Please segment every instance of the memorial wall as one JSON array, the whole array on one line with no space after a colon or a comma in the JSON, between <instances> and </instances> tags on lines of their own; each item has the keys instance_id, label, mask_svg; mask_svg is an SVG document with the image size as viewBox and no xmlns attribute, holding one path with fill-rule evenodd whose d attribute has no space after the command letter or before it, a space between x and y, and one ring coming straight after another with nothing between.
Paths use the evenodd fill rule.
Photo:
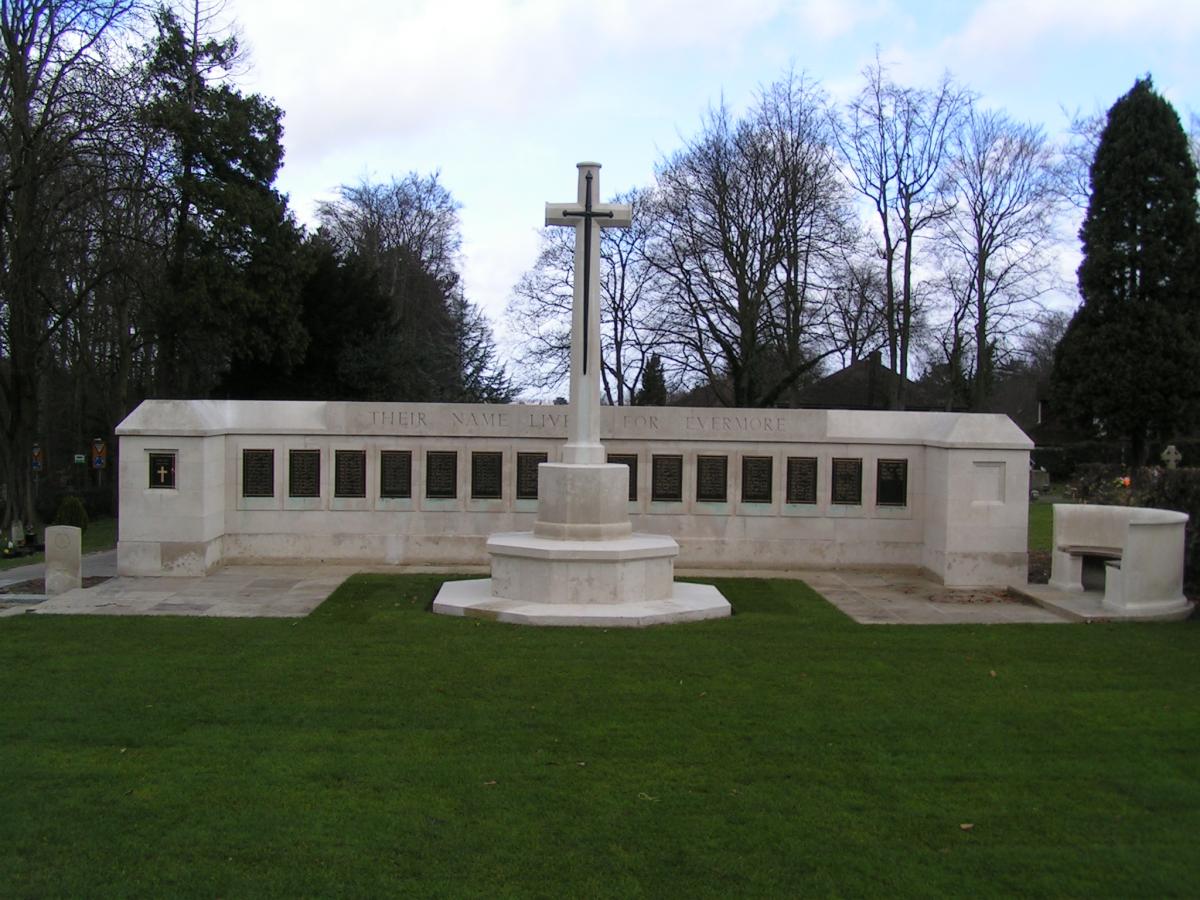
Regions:
<instances>
[{"instance_id":1,"label":"memorial wall","mask_svg":"<svg viewBox=\"0 0 1200 900\"><path fill-rule=\"evenodd\" d=\"M559 461L569 414L566 407L315 402L145 401L118 427L121 506L118 564L123 575L198 574L228 562L330 561L414 565L485 565L488 534L531 529L537 507L539 463ZM601 434L609 463L628 466L628 504L635 531L671 535L680 544L679 568L768 571L812 567L904 566L925 569L949 585L1011 584L1025 581L1029 440L1003 415L823 410L734 410L608 407L601 411Z\"/></svg>"}]
</instances>

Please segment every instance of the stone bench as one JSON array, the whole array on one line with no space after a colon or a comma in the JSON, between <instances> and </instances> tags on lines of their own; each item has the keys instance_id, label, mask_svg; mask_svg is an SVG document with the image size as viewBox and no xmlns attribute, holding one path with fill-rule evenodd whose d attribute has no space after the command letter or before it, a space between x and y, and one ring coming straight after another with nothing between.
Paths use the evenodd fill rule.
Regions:
<instances>
[{"instance_id":1,"label":"stone bench","mask_svg":"<svg viewBox=\"0 0 1200 900\"><path fill-rule=\"evenodd\" d=\"M1186 514L1167 510L1118 506L1055 504L1053 508L1053 545L1050 587L1067 592L1081 592L1088 588L1102 589L1104 609L1135 615L1157 616L1187 609L1189 604L1182 592L1183 582ZM1103 585L1085 584L1088 559L1103 562Z\"/></svg>"}]
</instances>

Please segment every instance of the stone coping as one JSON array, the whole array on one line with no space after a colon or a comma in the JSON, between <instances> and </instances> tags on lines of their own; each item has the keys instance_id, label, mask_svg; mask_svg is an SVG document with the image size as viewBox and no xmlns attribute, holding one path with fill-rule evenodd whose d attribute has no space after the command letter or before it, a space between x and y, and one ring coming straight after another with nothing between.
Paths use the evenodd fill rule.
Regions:
<instances>
[{"instance_id":1,"label":"stone coping","mask_svg":"<svg viewBox=\"0 0 1200 900\"><path fill-rule=\"evenodd\" d=\"M492 439L498 441L529 439L566 441L569 407L538 405L439 404L312 401L145 400L115 429L119 436L218 436L227 434L369 436ZM995 414L861 410L731 409L671 407L603 407L600 411L602 441L834 443L896 445L1005 450L1030 450L1034 444L1007 416Z\"/></svg>"}]
</instances>

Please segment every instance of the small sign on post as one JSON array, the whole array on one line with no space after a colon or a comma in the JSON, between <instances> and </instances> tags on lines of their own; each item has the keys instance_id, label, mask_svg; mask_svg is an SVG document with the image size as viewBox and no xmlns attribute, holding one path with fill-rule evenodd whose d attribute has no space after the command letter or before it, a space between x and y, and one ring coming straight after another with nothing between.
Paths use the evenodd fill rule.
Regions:
<instances>
[{"instance_id":1,"label":"small sign on post","mask_svg":"<svg viewBox=\"0 0 1200 900\"><path fill-rule=\"evenodd\" d=\"M1168 469L1176 469L1178 464L1182 459L1182 453L1171 443L1163 452L1160 457L1166 464Z\"/></svg>"},{"instance_id":2,"label":"small sign on post","mask_svg":"<svg viewBox=\"0 0 1200 900\"><path fill-rule=\"evenodd\" d=\"M106 444L101 438L95 438L92 443L92 463L94 469L103 470L106 466L107 449Z\"/></svg>"},{"instance_id":3,"label":"small sign on post","mask_svg":"<svg viewBox=\"0 0 1200 900\"><path fill-rule=\"evenodd\" d=\"M42 471L43 467L43 453L40 445L35 443L32 447L32 456L31 463L33 472L38 473Z\"/></svg>"}]
</instances>

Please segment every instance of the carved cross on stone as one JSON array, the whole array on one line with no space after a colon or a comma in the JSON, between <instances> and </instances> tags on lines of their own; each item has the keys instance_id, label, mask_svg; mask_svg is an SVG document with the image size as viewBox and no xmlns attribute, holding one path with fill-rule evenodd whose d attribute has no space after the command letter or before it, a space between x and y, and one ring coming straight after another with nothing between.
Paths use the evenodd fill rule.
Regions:
<instances>
[{"instance_id":1,"label":"carved cross on stone","mask_svg":"<svg viewBox=\"0 0 1200 900\"><path fill-rule=\"evenodd\" d=\"M1182 453L1171 443L1163 452L1160 457L1166 464L1169 469L1175 469L1182 458Z\"/></svg>"},{"instance_id":2,"label":"carved cross on stone","mask_svg":"<svg viewBox=\"0 0 1200 900\"><path fill-rule=\"evenodd\" d=\"M563 463L605 463L604 451L599 442L599 407L600 403L599 362L599 303L598 280L600 240L594 229L609 227L628 227L631 222L631 207L626 204L605 204L596 202L599 195L599 163L583 162L578 164L577 202L573 204L545 204L545 224L575 227L574 286L571 339L570 402L569 436L563 452Z\"/></svg>"}]
</instances>

